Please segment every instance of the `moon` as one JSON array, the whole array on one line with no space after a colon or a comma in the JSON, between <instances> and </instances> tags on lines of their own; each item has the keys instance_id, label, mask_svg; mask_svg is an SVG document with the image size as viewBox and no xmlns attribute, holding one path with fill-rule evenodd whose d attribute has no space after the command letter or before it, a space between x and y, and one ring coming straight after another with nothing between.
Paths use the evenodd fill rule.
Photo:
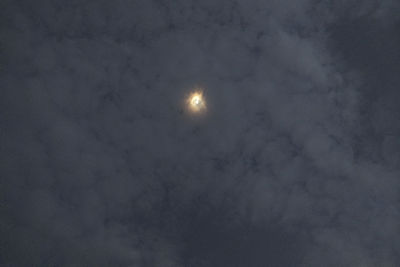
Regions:
<instances>
[{"instance_id":1,"label":"moon","mask_svg":"<svg viewBox=\"0 0 400 267\"><path fill-rule=\"evenodd\" d=\"M202 91L198 90L193 92L192 92L187 99L187 103L188 109L191 113L196 114L200 114L205 112L206 110L206 102Z\"/></svg>"}]
</instances>

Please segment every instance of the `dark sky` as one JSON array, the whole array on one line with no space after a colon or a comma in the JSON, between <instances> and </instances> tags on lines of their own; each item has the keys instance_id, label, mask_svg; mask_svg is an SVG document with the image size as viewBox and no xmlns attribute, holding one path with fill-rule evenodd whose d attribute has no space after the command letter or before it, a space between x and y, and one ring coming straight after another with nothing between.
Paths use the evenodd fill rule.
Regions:
<instances>
[{"instance_id":1,"label":"dark sky","mask_svg":"<svg viewBox=\"0 0 400 267\"><path fill-rule=\"evenodd\" d=\"M0 267L34 266L233 267L396 267L400 264L400 2L394 0L117 0L0 0ZM207 103L207 113L200 116L191 115L185 107L185 97L197 87L203 88Z\"/></svg>"}]
</instances>

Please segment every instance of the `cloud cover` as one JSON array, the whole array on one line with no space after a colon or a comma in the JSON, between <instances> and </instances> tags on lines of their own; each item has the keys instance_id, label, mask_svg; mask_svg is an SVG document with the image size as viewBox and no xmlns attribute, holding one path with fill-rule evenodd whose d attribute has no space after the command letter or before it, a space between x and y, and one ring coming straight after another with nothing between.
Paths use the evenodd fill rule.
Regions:
<instances>
[{"instance_id":1,"label":"cloud cover","mask_svg":"<svg viewBox=\"0 0 400 267\"><path fill-rule=\"evenodd\" d=\"M393 1L301 1L126 1L43 1L2 1L1 21L1 164L1 224L0 263L6 266L387 266L398 266L400 244L394 237L399 234L399 182L397 138L399 134L395 87L400 83L393 73L400 68L397 60L385 67L387 75L370 71L380 67L363 68L361 59L375 53L369 64L376 67L387 50L384 46L356 48L351 45L369 39L364 36L374 23L386 31L380 38L396 46L398 27L395 12L398 5ZM195 85L204 87L209 109L205 118L193 118L184 110L183 99ZM377 99L374 95L378 85L388 89ZM353 30L350 40L343 27Z\"/></svg>"}]
</instances>

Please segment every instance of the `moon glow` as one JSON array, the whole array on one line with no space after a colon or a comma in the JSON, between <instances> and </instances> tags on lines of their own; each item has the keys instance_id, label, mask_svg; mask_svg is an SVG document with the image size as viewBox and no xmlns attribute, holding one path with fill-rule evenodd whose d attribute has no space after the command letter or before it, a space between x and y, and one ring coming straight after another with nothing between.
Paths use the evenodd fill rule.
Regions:
<instances>
[{"instance_id":1,"label":"moon glow","mask_svg":"<svg viewBox=\"0 0 400 267\"><path fill-rule=\"evenodd\" d=\"M198 114L201 113L205 112L206 108L206 102L202 91L196 91L192 93L191 93L187 99L187 105L190 112Z\"/></svg>"}]
</instances>

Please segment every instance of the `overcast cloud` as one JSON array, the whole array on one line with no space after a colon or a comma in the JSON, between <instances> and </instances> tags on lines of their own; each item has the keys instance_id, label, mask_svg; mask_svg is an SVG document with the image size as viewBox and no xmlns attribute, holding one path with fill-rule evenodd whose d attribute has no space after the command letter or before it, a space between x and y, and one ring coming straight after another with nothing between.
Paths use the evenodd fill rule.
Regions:
<instances>
[{"instance_id":1,"label":"overcast cloud","mask_svg":"<svg viewBox=\"0 0 400 267\"><path fill-rule=\"evenodd\" d=\"M252 1L214 0L195 1L181 0L96 1L2 0L0 7L0 266L161 266L166 267L251 266L400 266L399 220L400 107L400 4L393 0L375 1L286 0ZM196 86L204 89L208 110L203 117L192 116L185 108L185 99Z\"/></svg>"}]
</instances>

